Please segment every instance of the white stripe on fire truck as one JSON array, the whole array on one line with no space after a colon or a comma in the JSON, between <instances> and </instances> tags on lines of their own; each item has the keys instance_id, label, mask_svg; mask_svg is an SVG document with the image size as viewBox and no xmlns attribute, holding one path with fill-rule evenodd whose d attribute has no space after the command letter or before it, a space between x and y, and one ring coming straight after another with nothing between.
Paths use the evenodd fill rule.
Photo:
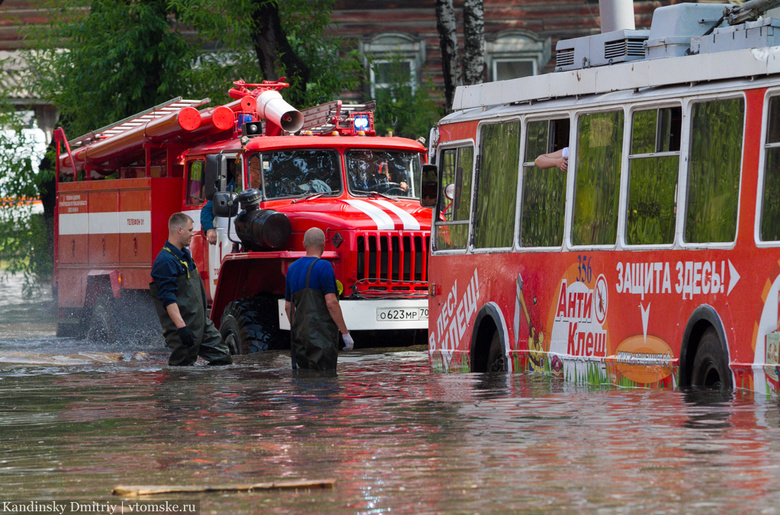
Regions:
<instances>
[{"instance_id":1,"label":"white stripe on fire truck","mask_svg":"<svg viewBox=\"0 0 780 515\"><path fill-rule=\"evenodd\" d=\"M89 220L89 213L75 213L71 214L59 214L59 235L73 235L88 234Z\"/></svg>"},{"instance_id":2,"label":"white stripe on fire truck","mask_svg":"<svg viewBox=\"0 0 780 515\"><path fill-rule=\"evenodd\" d=\"M119 218L117 212L101 212L99 213L89 213L88 234L114 234L119 233Z\"/></svg>"},{"instance_id":3,"label":"white stripe on fire truck","mask_svg":"<svg viewBox=\"0 0 780 515\"><path fill-rule=\"evenodd\" d=\"M111 234L151 233L151 211L127 211L125 212L75 213L59 215L59 234L64 235Z\"/></svg>"},{"instance_id":4,"label":"white stripe on fire truck","mask_svg":"<svg viewBox=\"0 0 780 515\"><path fill-rule=\"evenodd\" d=\"M404 225L404 230L420 230L420 224L412 215L386 200L375 199L373 201L393 213L400 218Z\"/></svg>"},{"instance_id":5,"label":"white stripe on fire truck","mask_svg":"<svg viewBox=\"0 0 780 515\"><path fill-rule=\"evenodd\" d=\"M378 230L391 230L395 229L395 224L392 218L388 214L378 207L365 201L348 199L344 201L347 203L366 214L376 223Z\"/></svg>"}]
</instances>

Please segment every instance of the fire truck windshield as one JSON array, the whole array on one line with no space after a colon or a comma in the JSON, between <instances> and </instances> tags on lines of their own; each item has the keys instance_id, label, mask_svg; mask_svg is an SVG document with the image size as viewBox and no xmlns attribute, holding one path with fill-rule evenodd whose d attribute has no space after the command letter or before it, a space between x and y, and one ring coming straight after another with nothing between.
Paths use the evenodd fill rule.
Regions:
<instances>
[{"instance_id":1,"label":"fire truck windshield","mask_svg":"<svg viewBox=\"0 0 780 515\"><path fill-rule=\"evenodd\" d=\"M251 184L252 187L262 190L267 198L298 197L315 193L327 195L341 193L341 177L338 154L332 150L293 150L289 151L266 152L261 154L253 154L250 158L250 164L255 156L259 157L262 164L262 184Z\"/></svg>"},{"instance_id":2,"label":"fire truck windshield","mask_svg":"<svg viewBox=\"0 0 780 515\"><path fill-rule=\"evenodd\" d=\"M417 186L421 173L420 154L415 152L403 151L369 150L353 150L345 153L345 157L349 189L353 194L362 195L377 193L386 195L418 198Z\"/></svg>"}]
</instances>

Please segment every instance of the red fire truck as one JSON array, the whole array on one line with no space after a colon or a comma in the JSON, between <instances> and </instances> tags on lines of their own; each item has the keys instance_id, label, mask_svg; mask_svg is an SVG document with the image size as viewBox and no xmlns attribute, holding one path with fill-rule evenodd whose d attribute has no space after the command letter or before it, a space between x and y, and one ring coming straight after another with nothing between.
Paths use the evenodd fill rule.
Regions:
<instances>
[{"instance_id":1,"label":"red fire truck","mask_svg":"<svg viewBox=\"0 0 780 515\"><path fill-rule=\"evenodd\" d=\"M299 112L286 103L278 92L288 84L281 82L245 83L239 80L229 92L234 103L202 109L210 100L185 100L178 98L68 142L61 129L55 134L58 147L55 283L59 313L58 333L111 341L143 331L160 334L148 294L152 262L167 238L167 220L173 212L187 212L196 223L191 251L207 289L212 319L236 354L290 346L282 331L290 328L282 305L286 270L292 262L305 254L302 243L304 230L316 225L328 235L323 258L333 263L341 293L342 309L350 331L365 331L362 341L374 341L378 331L412 331L414 337L427 328L427 265L431 212L419 204L420 171L427 154L421 142L395 137L377 137L373 127L373 105L343 105L338 101ZM209 244L200 222L204 205L215 213L216 244Z\"/></svg>"}]
</instances>

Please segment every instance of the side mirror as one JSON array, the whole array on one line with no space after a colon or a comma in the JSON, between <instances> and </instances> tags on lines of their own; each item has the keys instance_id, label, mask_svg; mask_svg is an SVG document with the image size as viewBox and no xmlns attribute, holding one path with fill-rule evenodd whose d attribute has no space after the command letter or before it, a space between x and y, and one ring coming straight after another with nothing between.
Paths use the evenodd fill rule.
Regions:
<instances>
[{"instance_id":1,"label":"side mirror","mask_svg":"<svg viewBox=\"0 0 780 515\"><path fill-rule=\"evenodd\" d=\"M217 183L219 172L219 155L207 155L204 173L204 191L206 200L213 200L214 195L217 190Z\"/></svg>"},{"instance_id":2,"label":"side mirror","mask_svg":"<svg viewBox=\"0 0 780 515\"><path fill-rule=\"evenodd\" d=\"M426 164L422 166L422 173L420 189L420 202L421 206L433 208L437 205L438 185L438 170L436 165Z\"/></svg>"},{"instance_id":3,"label":"side mirror","mask_svg":"<svg viewBox=\"0 0 780 515\"><path fill-rule=\"evenodd\" d=\"M213 209L215 216L224 217L233 217L237 215L239 209L238 196L232 192L216 192L213 196Z\"/></svg>"}]
</instances>

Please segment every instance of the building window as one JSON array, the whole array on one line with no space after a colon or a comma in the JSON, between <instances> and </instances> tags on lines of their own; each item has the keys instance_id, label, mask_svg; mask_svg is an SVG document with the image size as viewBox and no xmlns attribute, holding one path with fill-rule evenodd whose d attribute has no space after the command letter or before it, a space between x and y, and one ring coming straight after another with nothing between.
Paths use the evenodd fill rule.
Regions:
<instances>
[{"instance_id":1,"label":"building window","mask_svg":"<svg viewBox=\"0 0 780 515\"><path fill-rule=\"evenodd\" d=\"M495 80L505 80L534 75L537 74L537 69L536 62L531 60L494 59L491 73Z\"/></svg>"},{"instance_id":2,"label":"building window","mask_svg":"<svg viewBox=\"0 0 780 515\"><path fill-rule=\"evenodd\" d=\"M402 86L406 85L414 94L416 87L416 77L414 61L397 59L392 61L386 60L374 60L370 69L371 96L376 99L382 90L388 90L395 86Z\"/></svg>"},{"instance_id":3,"label":"building window","mask_svg":"<svg viewBox=\"0 0 780 515\"><path fill-rule=\"evenodd\" d=\"M379 35L366 42L361 42L360 50L369 71L370 83L370 94L371 98L377 98L382 91L388 90L394 87L408 85L413 94L417 87L421 68L425 60L425 47L424 42L416 40L409 35L397 33L388 33Z\"/></svg>"},{"instance_id":4,"label":"building window","mask_svg":"<svg viewBox=\"0 0 780 515\"><path fill-rule=\"evenodd\" d=\"M505 31L497 34L495 40L486 42L486 57L489 73L489 80L493 81L513 79L538 74L550 60L551 52L551 46L550 39L541 39L533 33L522 31Z\"/></svg>"}]
</instances>

